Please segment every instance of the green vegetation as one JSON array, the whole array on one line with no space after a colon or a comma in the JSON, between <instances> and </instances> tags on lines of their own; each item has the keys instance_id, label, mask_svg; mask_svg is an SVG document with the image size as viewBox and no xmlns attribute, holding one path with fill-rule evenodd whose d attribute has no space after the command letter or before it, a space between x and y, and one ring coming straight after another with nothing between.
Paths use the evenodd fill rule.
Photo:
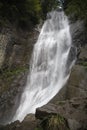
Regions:
<instances>
[{"instance_id":1,"label":"green vegetation","mask_svg":"<svg viewBox=\"0 0 87 130\"><path fill-rule=\"evenodd\" d=\"M74 16L74 20L81 19L85 19L87 22L87 0L81 1L83 0L66 0L67 5L66 10L67 15L68 14L72 14Z\"/></svg>"},{"instance_id":2,"label":"green vegetation","mask_svg":"<svg viewBox=\"0 0 87 130\"><path fill-rule=\"evenodd\" d=\"M11 87L11 83L15 80L15 77L17 80L17 76L24 72L25 72L29 69L25 67L21 67L19 68L15 68L11 70L10 69L6 69L3 71L1 71L0 78L0 86L1 84L0 90L0 94L5 91L6 91Z\"/></svg>"},{"instance_id":3,"label":"green vegetation","mask_svg":"<svg viewBox=\"0 0 87 130\"><path fill-rule=\"evenodd\" d=\"M58 104L56 105L61 105L61 106L65 104L65 101L58 101Z\"/></svg>"},{"instance_id":4,"label":"green vegetation","mask_svg":"<svg viewBox=\"0 0 87 130\"><path fill-rule=\"evenodd\" d=\"M83 66L84 66L84 67L87 71L87 61L80 61L80 63L79 64Z\"/></svg>"},{"instance_id":5,"label":"green vegetation","mask_svg":"<svg viewBox=\"0 0 87 130\"><path fill-rule=\"evenodd\" d=\"M87 62L82 62L82 65L86 67L87 67Z\"/></svg>"},{"instance_id":6,"label":"green vegetation","mask_svg":"<svg viewBox=\"0 0 87 130\"><path fill-rule=\"evenodd\" d=\"M20 25L22 27L27 27L32 25L30 24L34 25L38 23L41 18L45 19L46 17L47 12L51 11L51 10L56 8L59 4L58 0L0 0L0 24L4 26L5 24L9 22L18 24L18 26ZM66 10L65 8L67 14L73 14L74 18L74 19L78 19L78 18L87 20L87 0L81 1L83 0L65 0L66 8ZM86 23L87 25L87 22Z\"/></svg>"},{"instance_id":7,"label":"green vegetation","mask_svg":"<svg viewBox=\"0 0 87 130\"><path fill-rule=\"evenodd\" d=\"M28 25L29 21L34 24L35 24L37 23L39 19L39 15L41 10L40 1L38 0L1 0L0 3L0 21L1 25L4 21L4 23L7 21L12 22L10 23L14 23L14 22L19 24L21 27L21 25L23 26Z\"/></svg>"},{"instance_id":8,"label":"green vegetation","mask_svg":"<svg viewBox=\"0 0 87 130\"><path fill-rule=\"evenodd\" d=\"M48 126L49 127L53 127L57 126L61 124L62 124L66 123L64 122L64 118L58 115L56 116L53 115L53 117L52 115L50 119L49 117Z\"/></svg>"},{"instance_id":9,"label":"green vegetation","mask_svg":"<svg viewBox=\"0 0 87 130\"><path fill-rule=\"evenodd\" d=\"M15 68L11 70L10 69L4 70L0 76L2 79L5 78L9 79L11 77L17 75L22 72L24 72L29 69L26 68L24 67L21 68Z\"/></svg>"},{"instance_id":10,"label":"green vegetation","mask_svg":"<svg viewBox=\"0 0 87 130\"><path fill-rule=\"evenodd\" d=\"M44 130L42 128L38 127L36 128L34 129L36 130Z\"/></svg>"},{"instance_id":11,"label":"green vegetation","mask_svg":"<svg viewBox=\"0 0 87 130\"><path fill-rule=\"evenodd\" d=\"M40 19L45 18L47 13L48 12L52 10L52 8L56 8L54 7L58 6L58 2L59 4L58 0L0 0L0 25L4 26L5 25L10 22L11 23L18 24L18 27L20 24L20 26L25 28L26 27L37 24L38 23Z\"/></svg>"},{"instance_id":12,"label":"green vegetation","mask_svg":"<svg viewBox=\"0 0 87 130\"><path fill-rule=\"evenodd\" d=\"M67 123L67 122L64 117L63 117L59 115L51 115L43 119L40 125L41 125L44 130L46 129L47 130L55 130L53 129L58 130L64 130L62 129L66 130L64 129L69 130Z\"/></svg>"},{"instance_id":13,"label":"green vegetation","mask_svg":"<svg viewBox=\"0 0 87 130\"><path fill-rule=\"evenodd\" d=\"M57 0L42 0L41 3L42 10L43 16L43 18L45 18L47 13L53 9L54 9L59 5L59 1Z\"/></svg>"}]
</instances>

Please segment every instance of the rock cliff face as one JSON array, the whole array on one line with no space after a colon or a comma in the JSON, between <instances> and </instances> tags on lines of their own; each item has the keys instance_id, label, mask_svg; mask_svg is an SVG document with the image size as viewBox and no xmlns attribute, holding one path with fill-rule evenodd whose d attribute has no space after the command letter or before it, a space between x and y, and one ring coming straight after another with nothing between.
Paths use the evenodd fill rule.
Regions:
<instances>
[{"instance_id":1,"label":"rock cliff face","mask_svg":"<svg viewBox=\"0 0 87 130\"><path fill-rule=\"evenodd\" d=\"M36 41L38 36L38 32L34 30L32 30L28 31L19 29L10 25L11 26L9 26L5 28L1 29L0 36L0 124L2 124L8 121L9 122L14 114L15 114L15 110L16 110L20 101L20 97L25 85L29 68L30 61L29 63L29 61L32 53L33 47Z\"/></svg>"},{"instance_id":2,"label":"rock cliff face","mask_svg":"<svg viewBox=\"0 0 87 130\"><path fill-rule=\"evenodd\" d=\"M3 31L1 31L0 36L0 69L2 65L4 60L5 51L8 39L8 38L4 33L3 35Z\"/></svg>"},{"instance_id":3,"label":"rock cliff face","mask_svg":"<svg viewBox=\"0 0 87 130\"><path fill-rule=\"evenodd\" d=\"M7 68L7 67L11 68L12 67L23 66L29 64L29 61L33 47L34 44L37 38L37 32L33 31L35 30L27 31L21 29L17 29L17 27L10 26L8 27L7 27L3 29L1 29L0 36L0 67Z\"/></svg>"}]
</instances>

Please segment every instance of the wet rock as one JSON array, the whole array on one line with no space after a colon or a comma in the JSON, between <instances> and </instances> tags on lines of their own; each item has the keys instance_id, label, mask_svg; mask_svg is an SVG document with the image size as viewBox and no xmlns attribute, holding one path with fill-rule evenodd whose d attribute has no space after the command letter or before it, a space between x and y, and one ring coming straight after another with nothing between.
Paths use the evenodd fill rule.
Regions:
<instances>
[{"instance_id":1,"label":"wet rock","mask_svg":"<svg viewBox=\"0 0 87 130\"><path fill-rule=\"evenodd\" d=\"M37 109L36 112L36 117L39 119L47 118L49 116L55 115L59 115L63 117L67 120L70 130L77 130L82 128L82 130L86 130L85 129L83 129L87 127L87 111L85 107L87 104L87 98L73 98L75 99L64 101L58 101L54 104L49 103L46 105L42 107Z\"/></svg>"},{"instance_id":2,"label":"wet rock","mask_svg":"<svg viewBox=\"0 0 87 130\"><path fill-rule=\"evenodd\" d=\"M30 59L33 48L33 46L36 42L37 38L39 34L38 32L32 29L31 31L29 30L30 31L25 30L25 31L16 27L17 26L8 25L8 26L2 29L1 28L0 35L0 66L1 70L3 68L5 69L11 67L20 66L24 66L24 65L29 63L29 59Z\"/></svg>"},{"instance_id":3,"label":"wet rock","mask_svg":"<svg viewBox=\"0 0 87 130\"><path fill-rule=\"evenodd\" d=\"M77 97L77 98L80 97L86 97L87 95L87 82L86 84L87 80L87 72L85 67L81 65L75 65L72 70L68 81L66 84L59 92L51 101L53 103L54 103L59 100L60 102L60 100L64 100L71 99Z\"/></svg>"},{"instance_id":4,"label":"wet rock","mask_svg":"<svg viewBox=\"0 0 87 130\"><path fill-rule=\"evenodd\" d=\"M35 130L35 129L37 126L37 120L36 120L34 115L29 115L21 122L17 121L13 123L9 124L5 126L0 126L0 130L21 130L19 129L24 130Z\"/></svg>"},{"instance_id":5,"label":"wet rock","mask_svg":"<svg viewBox=\"0 0 87 130\"><path fill-rule=\"evenodd\" d=\"M8 43L9 39L9 34L7 33L6 35L6 31L3 29L0 33L0 69L3 64L5 56L6 47Z\"/></svg>"},{"instance_id":6,"label":"wet rock","mask_svg":"<svg viewBox=\"0 0 87 130\"><path fill-rule=\"evenodd\" d=\"M77 130L81 128L81 124L75 120L71 119L68 119L68 122L70 130Z\"/></svg>"},{"instance_id":7,"label":"wet rock","mask_svg":"<svg viewBox=\"0 0 87 130\"><path fill-rule=\"evenodd\" d=\"M79 63L79 60L82 61L86 59L87 59L86 55L87 49L86 45L87 47L87 34L85 29L85 25L83 19L82 21L80 20L76 20L78 21L71 22L70 25L70 30L72 38L72 42L73 46L75 46L77 49L77 56L76 54L77 59L77 63ZM71 19L70 21L72 21Z\"/></svg>"},{"instance_id":8,"label":"wet rock","mask_svg":"<svg viewBox=\"0 0 87 130\"><path fill-rule=\"evenodd\" d=\"M79 46L84 46L86 44L86 40L87 40L85 32L84 21L78 21L80 20L73 22L70 24L70 30L72 38L72 44L78 47Z\"/></svg>"},{"instance_id":9,"label":"wet rock","mask_svg":"<svg viewBox=\"0 0 87 130\"><path fill-rule=\"evenodd\" d=\"M86 97L87 95L87 83L86 85L87 77L87 72L84 66L77 65L75 66L74 67L71 73L69 80L67 84L67 98L70 99L74 97Z\"/></svg>"},{"instance_id":10,"label":"wet rock","mask_svg":"<svg viewBox=\"0 0 87 130\"><path fill-rule=\"evenodd\" d=\"M80 60L84 62L85 61L87 61L87 45L83 46L85 47L81 47L81 51L79 57L78 56L79 60Z\"/></svg>"},{"instance_id":11,"label":"wet rock","mask_svg":"<svg viewBox=\"0 0 87 130\"><path fill-rule=\"evenodd\" d=\"M0 124L6 124L10 122L13 117L15 113L17 108L18 108L22 92L23 92L24 87L26 83L27 75L28 73L27 72L23 74L22 72L20 76L18 74L18 78L17 76L15 80L13 81L16 81L12 83L12 87L11 85L10 87L7 92L6 90L0 97Z\"/></svg>"}]
</instances>

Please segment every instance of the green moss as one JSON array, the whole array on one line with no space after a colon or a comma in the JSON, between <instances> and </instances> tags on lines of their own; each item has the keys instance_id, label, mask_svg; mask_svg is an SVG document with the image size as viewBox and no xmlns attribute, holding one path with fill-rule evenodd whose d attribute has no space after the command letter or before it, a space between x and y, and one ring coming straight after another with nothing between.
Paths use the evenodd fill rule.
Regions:
<instances>
[{"instance_id":1,"label":"green moss","mask_svg":"<svg viewBox=\"0 0 87 130\"><path fill-rule=\"evenodd\" d=\"M44 130L41 128L35 128L35 130Z\"/></svg>"},{"instance_id":2,"label":"green moss","mask_svg":"<svg viewBox=\"0 0 87 130\"><path fill-rule=\"evenodd\" d=\"M79 64L85 67L86 70L87 68L87 61L80 61L80 63Z\"/></svg>"},{"instance_id":3,"label":"green moss","mask_svg":"<svg viewBox=\"0 0 87 130\"><path fill-rule=\"evenodd\" d=\"M13 76L16 76L22 72L26 71L27 69L28 71L28 68L22 67L18 68L15 68L11 70L9 69L2 71L2 74L0 76L2 78L7 78L8 79Z\"/></svg>"},{"instance_id":4,"label":"green moss","mask_svg":"<svg viewBox=\"0 0 87 130\"><path fill-rule=\"evenodd\" d=\"M60 101L56 104L60 105L64 105L65 103L65 101Z\"/></svg>"},{"instance_id":5,"label":"green moss","mask_svg":"<svg viewBox=\"0 0 87 130\"><path fill-rule=\"evenodd\" d=\"M59 115L51 115L47 117L42 121L42 123L41 124L43 129L46 130L44 129L49 130L59 130L57 129L62 130L64 130L62 129L66 130L64 129L69 130L69 128L67 122L64 117L63 117Z\"/></svg>"},{"instance_id":6,"label":"green moss","mask_svg":"<svg viewBox=\"0 0 87 130\"><path fill-rule=\"evenodd\" d=\"M25 67L18 67L20 68L11 69L13 70L7 69L3 71L1 71L0 78L0 94L4 93L3 92L8 90L11 86L11 84L17 77L19 75L23 72L25 72L29 69Z\"/></svg>"},{"instance_id":7,"label":"green moss","mask_svg":"<svg viewBox=\"0 0 87 130\"><path fill-rule=\"evenodd\" d=\"M86 67L87 67L87 62L83 62L82 65Z\"/></svg>"},{"instance_id":8,"label":"green moss","mask_svg":"<svg viewBox=\"0 0 87 130\"><path fill-rule=\"evenodd\" d=\"M48 125L49 127L54 126L52 127L57 126L61 124L64 124L64 118L63 117L58 115L56 116L53 115L50 119L49 117Z\"/></svg>"}]
</instances>

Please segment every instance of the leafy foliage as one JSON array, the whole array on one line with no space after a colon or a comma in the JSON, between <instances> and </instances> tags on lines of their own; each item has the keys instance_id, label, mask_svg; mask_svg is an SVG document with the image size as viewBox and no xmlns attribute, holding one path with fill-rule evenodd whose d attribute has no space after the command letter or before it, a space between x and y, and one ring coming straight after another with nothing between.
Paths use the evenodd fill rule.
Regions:
<instances>
[{"instance_id":1,"label":"leafy foliage","mask_svg":"<svg viewBox=\"0 0 87 130\"><path fill-rule=\"evenodd\" d=\"M18 75L20 75L20 74L28 71L28 68L26 67L18 67L16 68L15 68L11 70L10 69L0 70L0 86L1 84L0 89L0 95L4 92L8 90L11 86L11 82L12 84L13 82Z\"/></svg>"},{"instance_id":2,"label":"leafy foliage","mask_svg":"<svg viewBox=\"0 0 87 130\"><path fill-rule=\"evenodd\" d=\"M27 28L29 24L30 27L32 23L34 25L38 23L41 18L45 18L47 13L48 12L52 10L52 8L54 8L59 5L57 4L59 3L58 0L0 0L0 23L4 25L4 23L7 23L5 22L10 21L12 23L16 23L21 26L25 28L25 25Z\"/></svg>"},{"instance_id":3,"label":"leafy foliage","mask_svg":"<svg viewBox=\"0 0 87 130\"><path fill-rule=\"evenodd\" d=\"M14 22L18 22L19 24L24 23L28 24L28 21L30 21L34 24L36 24L38 21L40 16L39 15L41 10L40 1L38 0L0 0L0 19L4 20L8 20L13 23Z\"/></svg>"},{"instance_id":4,"label":"leafy foliage","mask_svg":"<svg viewBox=\"0 0 87 130\"><path fill-rule=\"evenodd\" d=\"M57 0L41 0L41 4L43 15L43 17L46 17L46 14L50 11L55 8L59 5L59 1Z\"/></svg>"},{"instance_id":5,"label":"leafy foliage","mask_svg":"<svg viewBox=\"0 0 87 130\"><path fill-rule=\"evenodd\" d=\"M73 14L75 19L79 19L78 18L87 20L87 0L81 1L83 0L66 0L67 5L66 12L66 13L71 14Z\"/></svg>"}]
</instances>

